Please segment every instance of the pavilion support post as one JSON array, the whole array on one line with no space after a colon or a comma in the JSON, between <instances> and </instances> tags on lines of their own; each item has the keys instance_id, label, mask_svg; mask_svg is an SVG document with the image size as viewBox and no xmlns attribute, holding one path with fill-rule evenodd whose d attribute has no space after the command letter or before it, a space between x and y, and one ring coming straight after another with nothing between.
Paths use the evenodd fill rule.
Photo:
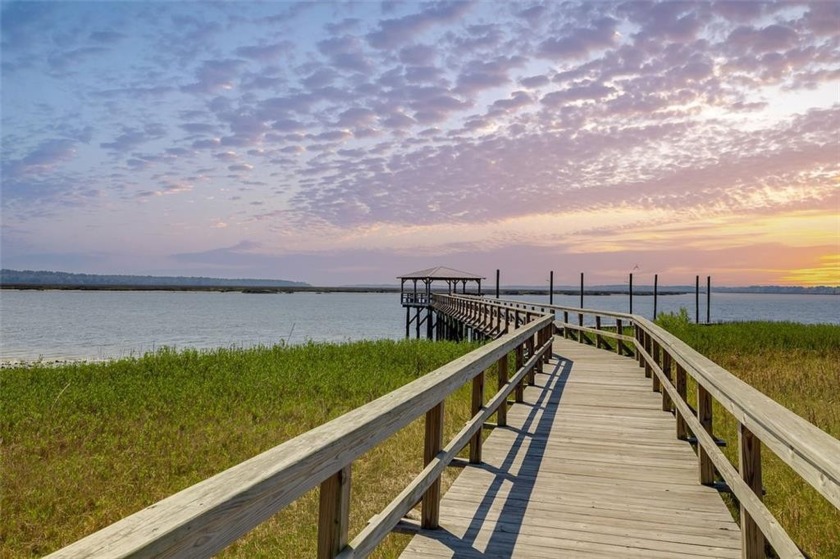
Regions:
<instances>
[{"instance_id":1,"label":"pavilion support post","mask_svg":"<svg viewBox=\"0 0 840 559\"><path fill-rule=\"evenodd\" d=\"M433 338L432 309L429 305L426 310L427 329L426 329L427 339L432 340Z\"/></svg>"}]
</instances>

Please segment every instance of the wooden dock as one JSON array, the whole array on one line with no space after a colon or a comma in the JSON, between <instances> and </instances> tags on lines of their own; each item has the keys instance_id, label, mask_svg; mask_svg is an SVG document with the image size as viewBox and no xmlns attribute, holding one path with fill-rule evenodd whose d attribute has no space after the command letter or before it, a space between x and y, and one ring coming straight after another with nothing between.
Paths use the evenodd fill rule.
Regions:
<instances>
[{"instance_id":1,"label":"wooden dock","mask_svg":"<svg viewBox=\"0 0 840 559\"><path fill-rule=\"evenodd\" d=\"M442 499L439 530L420 530L401 557L537 557L554 558L566 556L609 557L741 557L741 532L715 489L698 484L697 456L688 443L676 439L672 414L662 411L661 396L654 392L636 360L567 340L554 339L554 356L525 392L525 403L509 408L506 427L497 427L484 443L482 464L467 466Z\"/></svg>"}]
</instances>

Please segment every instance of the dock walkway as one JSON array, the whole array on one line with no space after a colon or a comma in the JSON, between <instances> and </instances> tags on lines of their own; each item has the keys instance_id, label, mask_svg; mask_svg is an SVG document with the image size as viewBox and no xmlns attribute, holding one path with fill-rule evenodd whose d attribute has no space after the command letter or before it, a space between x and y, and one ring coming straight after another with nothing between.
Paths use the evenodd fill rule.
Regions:
<instances>
[{"instance_id":1,"label":"dock walkway","mask_svg":"<svg viewBox=\"0 0 840 559\"><path fill-rule=\"evenodd\" d=\"M635 360L556 337L552 359L536 377L536 385L526 388L525 403L510 407L507 427L497 427L484 443L483 464L467 466L442 498L440 530L421 530L411 541L401 557L501 558L506 557L551 558L575 556L598 557L741 557L741 532L715 489L698 484L697 457L688 444L675 438L674 417L662 411L660 395L652 392L649 381Z\"/></svg>"}]
</instances>

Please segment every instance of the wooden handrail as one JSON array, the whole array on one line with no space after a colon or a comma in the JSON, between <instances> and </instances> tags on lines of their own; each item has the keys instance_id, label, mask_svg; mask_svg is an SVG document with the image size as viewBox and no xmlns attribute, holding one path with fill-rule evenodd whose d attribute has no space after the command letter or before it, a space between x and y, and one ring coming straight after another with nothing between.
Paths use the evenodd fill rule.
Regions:
<instances>
[{"instance_id":1,"label":"wooden handrail","mask_svg":"<svg viewBox=\"0 0 840 559\"><path fill-rule=\"evenodd\" d=\"M636 320L684 368L730 413L743 424L749 428L783 460L836 507L840 509L840 441L815 426L736 377L657 325L643 318Z\"/></svg>"},{"instance_id":2,"label":"wooden handrail","mask_svg":"<svg viewBox=\"0 0 840 559\"><path fill-rule=\"evenodd\" d=\"M742 536L745 557L764 557L764 538L781 557L804 557L800 550L762 502L760 456L762 443L771 450L797 474L840 510L840 441L828 434L733 375L648 319L633 314L511 301L495 301L495 303L517 308L546 308L566 317L556 325L565 332L576 331L579 342L584 340L582 333L595 334L596 340L603 336L633 343L640 364L651 378L654 390L662 393L663 409L673 410L676 417L676 436L684 438L690 430L698 444L698 479L704 483L713 483L715 471L723 478L741 504ZM713 398L737 421L739 434L739 466L733 466L718 447L718 442L711 433ZM574 323L567 318L571 315L593 315L597 317L615 318L617 326L615 333ZM693 378L698 388L698 404L695 410L686 401L686 376ZM622 326L634 326L636 338L619 334Z\"/></svg>"},{"instance_id":3,"label":"wooden handrail","mask_svg":"<svg viewBox=\"0 0 840 559\"><path fill-rule=\"evenodd\" d=\"M137 512L52 554L51 558L80 557L210 557L313 488L321 486L321 517L319 529L319 556L333 556L343 548L343 556L362 556L380 541L397 522L438 479L443 469L478 432L492 413L505 409L508 396L550 349L553 317L549 315L540 315L529 323L380 398ZM546 341L500 390L470 421L444 449L428 444L427 466L396 500L349 546L345 545L349 495L350 469L354 460L421 416L441 405L447 396L508 356L512 352L537 337ZM439 436L435 426L433 436Z\"/></svg>"}]
</instances>

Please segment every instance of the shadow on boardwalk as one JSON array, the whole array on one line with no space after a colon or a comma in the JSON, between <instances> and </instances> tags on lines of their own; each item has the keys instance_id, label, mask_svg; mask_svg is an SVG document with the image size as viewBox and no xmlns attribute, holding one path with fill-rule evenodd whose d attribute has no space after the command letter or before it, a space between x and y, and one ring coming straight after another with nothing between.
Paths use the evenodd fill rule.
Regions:
<instances>
[{"instance_id":1,"label":"shadow on boardwalk","mask_svg":"<svg viewBox=\"0 0 840 559\"><path fill-rule=\"evenodd\" d=\"M436 540L450 549L460 557L510 557L513 553L518 535L524 522L525 508L522 503L530 500L535 484L534 476L518 476L510 473L516 461L521 460L531 469L540 467L545 454L546 444L528 444L524 455L519 455L523 445L535 438L546 438L551 429L573 362L567 359L557 360L554 368L550 373L543 370L544 386L536 402L515 404L519 406L530 406L531 409L521 427L496 427L516 434L515 439L501 465L497 467L484 463L470 467L486 471L493 475L493 480L487 489L469 526L462 537L458 537L444 528L422 532L428 537ZM499 517L504 519L504 531L498 530L493 532L482 553L473 547L505 482L509 482L511 487L504 497L505 501ZM472 548L465 556L465 544Z\"/></svg>"},{"instance_id":2,"label":"shadow on boardwalk","mask_svg":"<svg viewBox=\"0 0 840 559\"><path fill-rule=\"evenodd\" d=\"M440 530L421 530L407 546L401 557L530 558L555 559L562 556L662 558L683 557L740 558L740 530L715 489L698 484L695 454L687 443L676 438L672 415L662 411L661 396L654 391L635 360L562 339L555 341L555 355L536 377L536 385L525 390L526 403L513 405L508 414L509 427L497 427L484 443L483 464L465 468L443 498Z\"/></svg>"}]
</instances>

